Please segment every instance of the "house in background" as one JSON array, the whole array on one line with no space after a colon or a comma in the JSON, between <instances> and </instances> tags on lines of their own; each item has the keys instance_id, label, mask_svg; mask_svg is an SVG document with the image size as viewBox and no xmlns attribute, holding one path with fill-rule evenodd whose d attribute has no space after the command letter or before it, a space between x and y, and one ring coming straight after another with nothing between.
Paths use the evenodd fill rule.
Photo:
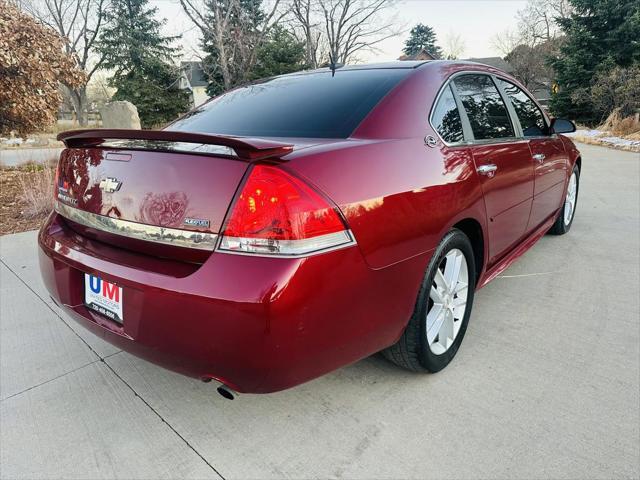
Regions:
<instances>
[{"instance_id":1,"label":"house in background","mask_svg":"<svg viewBox=\"0 0 640 480\"><path fill-rule=\"evenodd\" d=\"M433 60L437 59L429 53L426 49L421 49L418 53L411 55L403 55L398 58L398 60L405 61L414 61Z\"/></svg>"},{"instance_id":2,"label":"house in background","mask_svg":"<svg viewBox=\"0 0 640 480\"><path fill-rule=\"evenodd\" d=\"M204 103L210 98L205 91L208 83L206 75L202 67L202 63L198 61L181 62L181 76L179 80L179 88L185 90L189 90L193 106L196 107Z\"/></svg>"}]
</instances>

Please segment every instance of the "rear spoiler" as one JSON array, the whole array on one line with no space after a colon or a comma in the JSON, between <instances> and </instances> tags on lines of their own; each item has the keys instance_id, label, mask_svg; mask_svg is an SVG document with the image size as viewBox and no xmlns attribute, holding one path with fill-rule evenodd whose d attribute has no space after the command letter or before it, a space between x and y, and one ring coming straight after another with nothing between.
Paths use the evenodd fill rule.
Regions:
<instances>
[{"instance_id":1,"label":"rear spoiler","mask_svg":"<svg viewBox=\"0 0 640 480\"><path fill-rule=\"evenodd\" d=\"M254 161L283 156L293 151L293 145L265 139L238 137L164 130L97 129L89 129L87 130L72 130L58 134L57 140L64 142L65 146L69 148L78 148L97 147L109 140L137 140L167 142L175 142L223 146L233 149L239 158L250 161Z\"/></svg>"}]
</instances>

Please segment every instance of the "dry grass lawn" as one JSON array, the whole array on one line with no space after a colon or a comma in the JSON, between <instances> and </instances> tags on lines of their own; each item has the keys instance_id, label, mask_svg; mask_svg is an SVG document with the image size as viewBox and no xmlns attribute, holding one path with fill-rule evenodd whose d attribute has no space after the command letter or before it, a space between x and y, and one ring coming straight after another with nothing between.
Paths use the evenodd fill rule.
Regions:
<instances>
[{"instance_id":1,"label":"dry grass lawn","mask_svg":"<svg viewBox=\"0 0 640 480\"><path fill-rule=\"evenodd\" d=\"M52 209L55 171L53 167L40 165L29 165L21 167L0 169L0 235L38 229Z\"/></svg>"}]
</instances>

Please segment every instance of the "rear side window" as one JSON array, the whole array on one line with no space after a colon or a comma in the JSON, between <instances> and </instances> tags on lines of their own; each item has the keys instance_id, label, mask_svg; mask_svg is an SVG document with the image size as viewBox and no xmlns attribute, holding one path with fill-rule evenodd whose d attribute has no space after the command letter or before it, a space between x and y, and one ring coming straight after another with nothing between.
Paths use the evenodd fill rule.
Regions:
<instances>
[{"instance_id":1,"label":"rear side window","mask_svg":"<svg viewBox=\"0 0 640 480\"><path fill-rule=\"evenodd\" d=\"M330 71L277 77L234 89L218 97L189 113L169 126L168 130L243 136L348 138L362 120L384 96L412 71L411 69L371 69L367 70L337 70L333 76Z\"/></svg>"},{"instance_id":2,"label":"rear side window","mask_svg":"<svg viewBox=\"0 0 640 480\"><path fill-rule=\"evenodd\" d=\"M452 143L462 142L464 138L462 124L458 109L453 94L448 84L442 92L434 109L431 120L433 126L445 142Z\"/></svg>"},{"instance_id":3,"label":"rear side window","mask_svg":"<svg viewBox=\"0 0 640 480\"><path fill-rule=\"evenodd\" d=\"M531 98L522 90L514 84L498 78L497 80L509 99L515 110L521 125L525 137L541 136L545 135L546 127L543 114Z\"/></svg>"},{"instance_id":4,"label":"rear side window","mask_svg":"<svg viewBox=\"0 0 640 480\"><path fill-rule=\"evenodd\" d=\"M464 75L455 78L453 82L469 119L474 136L476 140L494 139L512 137L516 136L506 107L495 85L490 77L485 75Z\"/></svg>"}]
</instances>

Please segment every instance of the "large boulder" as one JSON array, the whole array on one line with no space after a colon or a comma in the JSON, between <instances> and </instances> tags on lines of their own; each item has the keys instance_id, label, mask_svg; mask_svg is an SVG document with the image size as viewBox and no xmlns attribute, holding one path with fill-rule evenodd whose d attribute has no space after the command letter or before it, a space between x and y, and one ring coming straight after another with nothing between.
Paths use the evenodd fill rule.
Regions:
<instances>
[{"instance_id":1,"label":"large boulder","mask_svg":"<svg viewBox=\"0 0 640 480\"><path fill-rule=\"evenodd\" d=\"M127 101L113 101L104 105L100 111L102 120L102 127L105 128L128 129L140 129L141 125L136 106Z\"/></svg>"}]
</instances>

